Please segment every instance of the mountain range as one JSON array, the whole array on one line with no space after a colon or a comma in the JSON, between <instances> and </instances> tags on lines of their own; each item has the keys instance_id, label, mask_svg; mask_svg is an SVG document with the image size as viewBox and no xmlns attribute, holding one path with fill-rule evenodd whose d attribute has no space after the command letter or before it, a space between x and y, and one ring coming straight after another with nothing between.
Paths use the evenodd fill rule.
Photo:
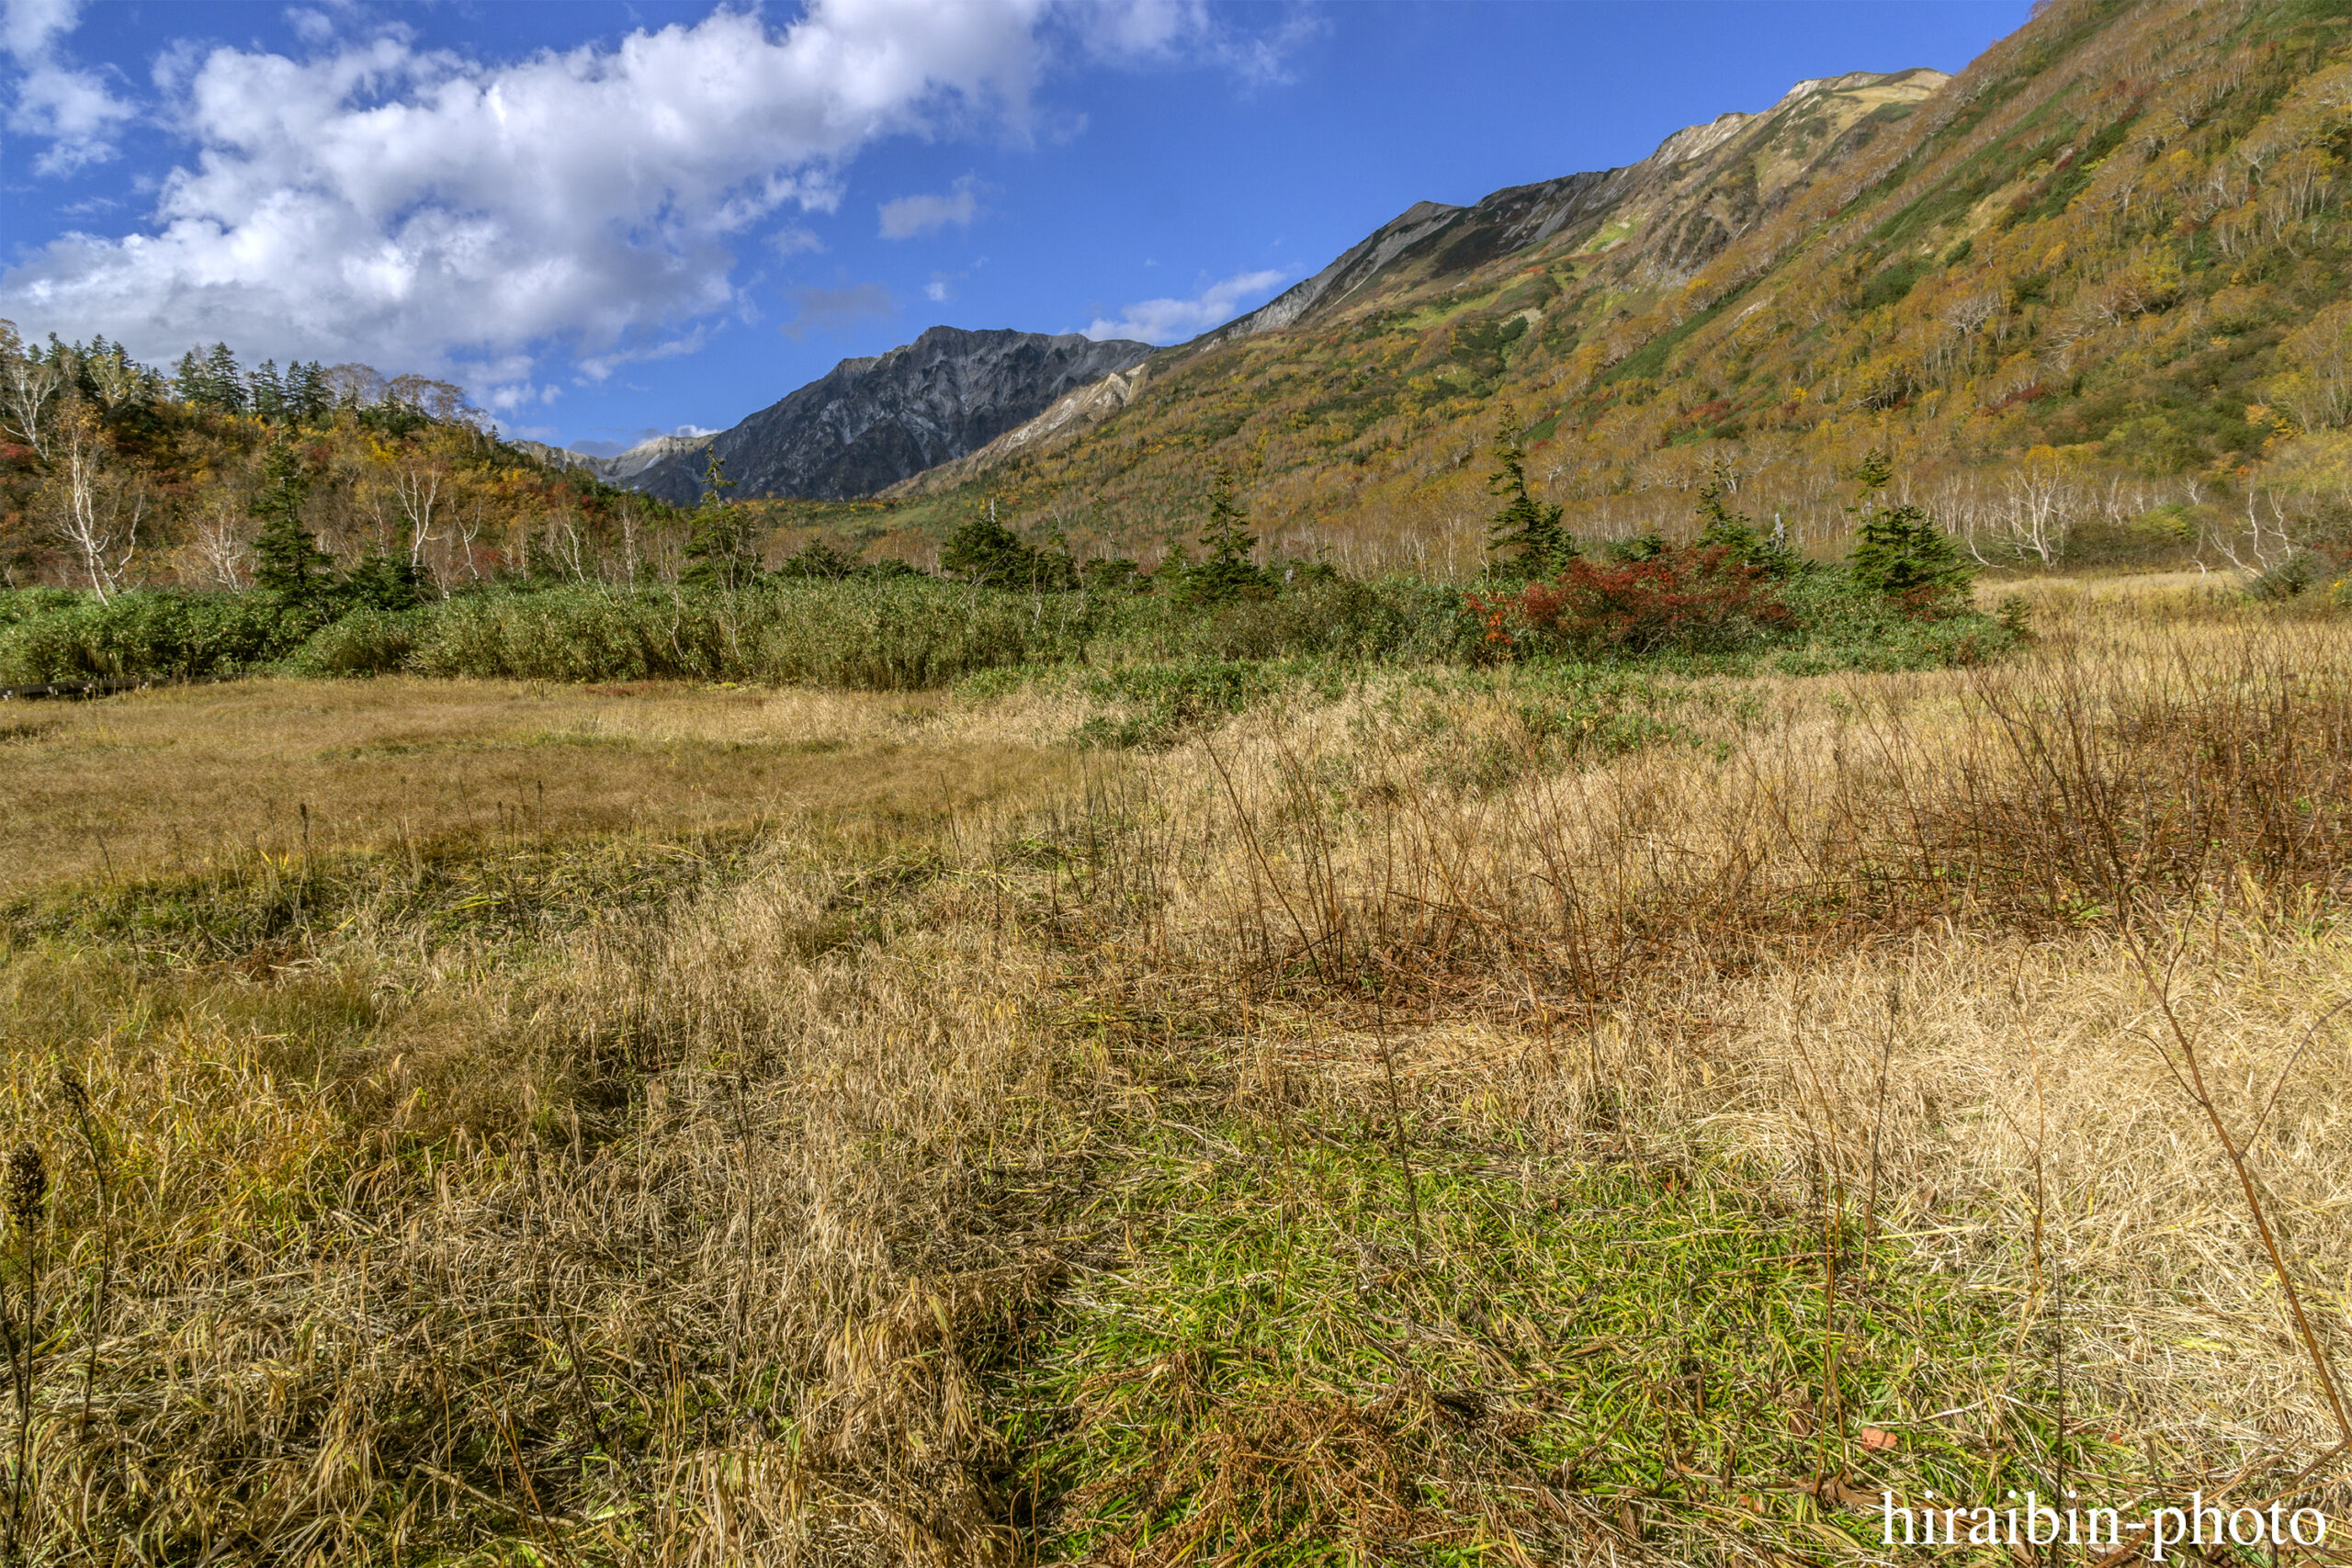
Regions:
<instances>
[{"instance_id":1,"label":"mountain range","mask_svg":"<svg viewBox=\"0 0 2352 1568\"><path fill-rule=\"evenodd\" d=\"M779 497L830 501L865 496L967 454L1039 413L1062 395L1136 365L1153 351L1146 343L1001 330L968 331L942 324L880 355L843 359L830 373L716 435L659 437L613 457L594 457L529 444L537 457L678 504L694 505L702 498L708 461L715 455L736 499Z\"/></svg>"},{"instance_id":2,"label":"mountain range","mask_svg":"<svg viewBox=\"0 0 2352 1568\"><path fill-rule=\"evenodd\" d=\"M1385 428L1397 412L1466 412L1543 351L1584 334L1575 317L1590 296L1607 295L1613 320L1630 320L1628 283L1649 286L1690 276L1950 85L1949 75L1923 68L1802 81L1762 114L1730 113L1673 133L1639 164L1498 190L1466 207L1420 200L1275 299L1121 375L1074 393L967 459L929 470L884 492L899 498L947 492L1001 468L1033 469L1132 406L1147 381L1155 387L1140 414L1169 414L1197 401L1237 369L1252 380L1295 381L1319 361L1348 365L1345 375L1314 377L1335 392L1305 412L1340 415L1358 432L1370 413ZM1183 447L1224 446L1215 414L1177 441ZM1400 389L1386 371L1401 355L1428 374ZM1265 462L1236 452L1225 465L1262 479ZM1351 328L1329 339L1315 330L1345 321ZM1198 491L1197 479L1169 492Z\"/></svg>"},{"instance_id":3,"label":"mountain range","mask_svg":"<svg viewBox=\"0 0 2352 1568\"><path fill-rule=\"evenodd\" d=\"M1753 514L1778 516L1801 543L1837 537L1861 453L1888 447L1909 487L1983 548L2049 551L2030 513L2182 520L2252 486L2307 491L2352 461L2332 447L2352 411L2352 229L2345 221L2352 139L2352 5L2346 0L2052 0L1962 72L1858 72L1800 82L1771 106L1678 130L1639 164L1501 189L1467 205L1418 201L1276 299L1191 342L1168 348L937 329L878 359L853 361L715 439L739 495L882 496L857 542L918 555L984 503L1021 525L1130 551L1193 534L1216 474L1231 474L1261 534L1376 562L1475 565L1489 500L1481 453L1506 425L1523 431L1542 491L1581 534L1607 536L1687 525L1695 488L1723 476ZM692 501L703 456L673 449L619 477L655 494Z\"/></svg>"},{"instance_id":4,"label":"mountain range","mask_svg":"<svg viewBox=\"0 0 2352 1568\"><path fill-rule=\"evenodd\" d=\"M982 471L1046 439L1080 431L1125 406L1147 378L1130 372L1154 353L1182 358L1223 343L1315 322L1407 279L1449 275L1571 231L1582 232L1647 197L1763 118L1733 113L1673 134L1643 164L1501 190L1467 208L1422 200L1270 303L1168 351L1141 343L937 326L879 356L844 359L831 372L715 436L660 436L611 458L524 443L536 456L680 504L699 500L707 451L715 449L740 499L775 497L833 500L938 485ZM1836 107L1918 101L1948 80L1940 73L1918 69L1884 77L1863 74L1798 84L1772 112L1828 94ZM1754 216L1754 189L1682 218L1670 233L1664 258L1669 265L1704 259Z\"/></svg>"},{"instance_id":5,"label":"mountain range","mask_svg":"<svg viewBox=\"0 0 2352 1568\"><path fill-rule=\"evenodd\" d=\"M1798 83L1773 104L1679 130L1637 164L1500 189L1472 202L1415 201L1272 301L1177 346L938 326L888 354L853 360L716 436L667 436L611 458L486 440L475 423L388 400L299 415L259 371L164 377L100 340L33 351L0 322L0 358L36 401L65 389L105 427L111 504L140 532L139 568L193 583L244 581L227 521L248 518L279 434L299 424L311 445L307 522L339 557L420 553L443 586L501 570L623 580L677 570L686 529L608 487L695 503L713 455L761 517L771 558L826 534L834 544L930 565L953 530L983 513L1081 553L1152 558L1199 536L1220 474L1268 551L1326 552L1342 570L1473 576L1483 563L1497 436L1517 431L1533 490L1583 539L1689 531L1701 485L1817 554L1843 549L1857 468L1872 447L1891 454L1898 486L1989 561L2072 561L2084 524L2176 544L2227 566L2218 537L2278 552L2279 521L2352 505L2352 0L2043 0L2028 23L1959 72L1858 72ZM0 438L0 571L14 581L98 581L97 556L59 545L56 420Z\"/></svg>"}]
</instances>

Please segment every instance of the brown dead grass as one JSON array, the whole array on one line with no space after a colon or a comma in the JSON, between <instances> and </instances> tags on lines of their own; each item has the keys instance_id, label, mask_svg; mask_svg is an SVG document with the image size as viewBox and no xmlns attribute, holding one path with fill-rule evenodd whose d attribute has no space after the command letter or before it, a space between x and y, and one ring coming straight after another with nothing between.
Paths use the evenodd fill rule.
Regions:
<instances>
[{"instance_id":1,"label":"brown dead grass","mask_svg":"<svg viewBox=\"0 0 2352 1568\"><path fill-rule=\"evenodd\" d=\"M114 1219L138 1244L104 1342L90 1427L79 1426L80 1380L55 1367L59 1418L40 1430L48 1538L56 1551L326 1562L461 1552L484 1533L606 1560L726 1563L794 1559L974 1563L1002 1556L1005 1532L977 1491L976 1388L962 1350L1025 1310L1052 1258L975 1234L968 1216L1007 1183L963 1154L978 1140L1016 1168L1054 1158L1088 1089L970 977L986 972L1012 992L1035 982L979 931L809 958L807 939L837 889L818 857L776 861L751 885L582 932L546 974L446 988L440 1029L485 1053L627 1061L639 1086L624 1104L537 1103L490 1135L435 1134L411 1065L390 1059L377 1117L356 1127L334 1089L274 1074L269 1037L215 999L158 1023L115 1012L73 1045L127 1187ZM60 1225L85 1269L105 1217L74 1164L48 1049L17 1034L4 1086L12 1123L45 1135L62 1172ZM67 977L38 964L17 970L18 985Z\"/></svg>"},{"instance_id":2,"label":"brown dead grass","mask_svg":"<svg viewBox=\"0 0 2352 1568\"><path fill-rule=\"evenodd\" d=\"M1755 682L1686 712L1686 736L1598 762L1544 750L1513 697L1369 679L1337 702L1272 708L1150 761L1110 763L1053 747L1072 716L1044 696L977 705L803 694L559 692L424 682L213 688L28 713L55 729L0 740L0 767L31 782L8 840L11 888L153 871L278 820L256 877L300 886L282 818L296 802L356 855L435 831L506 854L498 801L547 777L552 919L486 924L477 897L420 904L390 881L327 914L291 899L276 957L225 964L117 936L13 935L0 953L0 1120L56 1171L35 1443L40 1551L55 1561L1011 1563L1051 1542L1056 1513L1017 1495L992 1382L1074 1308L1070 1275L1113 1246L1089 1204L1148 1130L1219 1166L1223 1115L1286 1147L1306 1105L1431 1153L1758 1171L1789 1213L1837 1207L1886 1238L1878 1264L1935 1273L2007 1304L2019 1361L2067 1358L2071 1419L2118 1435L2149 1488L2304 1463L2334 1440L2228 1173L2158 1053L2154 993L2121 945L2125 906L2174 953L2168 995L2196 1022L2331 1350L2352 1350L2352 1118L2346 1117L2342 781L2352 648L2345 628L2162 592L2110 597L2037 586L2038 649L1996 671ZM1397 1433L1444 1416L1339 1390L1234 1409L1153 1456L1154 1485L1204 1502L1183 1541L1102 1537L1106 1555L1247 1557L1252 1519L1280 1519L1291 1549L1400 1555L1400 1520L1435 1517ZM1573 1561L1756 1561L1758 1551L1705 1521L1748 1504L1727 1473L1719 1507L1581 1496L1577 1481L1466 1465L1449 1480L1469 1517L1575 1519ZM627 844L722 822L763 826L666 882L645 883ZM59 1087L62 1065L88 1081L115 1179L104 1202ZM2009 1431L1979 1409L1937 1418L1993 1452ZM2080 741L2083 767L2041 769L2019 737ZM1802 1506L1773 1552L1824 1554ZM106 1317L86 1304L105 1257L119 1259ZM1478 1486L1534 1488L1481 1516Z\"/></svg>"}]
</instances>

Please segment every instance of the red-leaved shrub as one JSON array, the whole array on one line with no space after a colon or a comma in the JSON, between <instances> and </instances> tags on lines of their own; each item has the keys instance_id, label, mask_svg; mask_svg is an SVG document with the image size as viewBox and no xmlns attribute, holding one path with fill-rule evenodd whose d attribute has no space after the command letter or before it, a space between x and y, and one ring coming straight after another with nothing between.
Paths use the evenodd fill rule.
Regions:
<instances>
[{"instance_id":1,"label":"red-leaved shrub","mask_svg":"<svg viewBox=\"0 0 2352 1568\"><path fill-rule=\"evenodd\" d=\"M1733 649L1792 626L1794 618L1766 570L1740 559L1724 547L1679 546L1649 558L1614 563L1576 558L1553 581L1532 582L1514 592L1465 596L1465 607L1485 623L1485 651L1498 659L1547 652L1571 653L1586 657L1638 656L1666 651L1702 652Z\"/></svg>"}]
</instances>

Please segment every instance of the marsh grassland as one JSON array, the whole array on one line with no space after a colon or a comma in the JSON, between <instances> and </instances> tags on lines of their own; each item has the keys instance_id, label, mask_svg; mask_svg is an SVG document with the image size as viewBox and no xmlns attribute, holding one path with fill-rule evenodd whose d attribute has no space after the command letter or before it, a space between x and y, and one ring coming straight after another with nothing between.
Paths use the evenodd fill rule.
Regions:
<instances>
[{"instance_id":1,"label":"marsh grassland","mask_svg":"<svg viewBox=\"0 0 2352 1568\"><path fill-rule=\"evenodd\" d=\"M1972 670L1804 677L1322 666L1205 711L1069 671L914 694L447 682L253 682L0 709L0 1117L8 1145L5 1550L29 1562L121 1563L1685 1563L1973 1560L1881 1545L1880 1501L2059 1490L2128 1508L2203 1491L2346 1506L2326 1363L2352 1364L2352 961L2341 927L2352 863L2352 629L2197 586L2035 588L2030 646Z\"/></svg>"}]
</instances>

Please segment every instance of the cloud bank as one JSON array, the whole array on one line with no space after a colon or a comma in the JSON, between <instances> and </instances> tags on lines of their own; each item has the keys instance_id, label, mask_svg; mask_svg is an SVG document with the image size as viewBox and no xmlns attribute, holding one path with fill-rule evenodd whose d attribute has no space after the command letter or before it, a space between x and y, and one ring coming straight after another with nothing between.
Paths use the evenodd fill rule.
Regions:
<instances>
[{"instance_id":1,"label":"cloud bank","mask_svg":"<svg viewBox=\"0 0 2352 1568\"><path fill-rule=\"evenodd\" d=\"M1057 62L1143 65L1197 60L1259 78L1274 71L1297 28L1244 40L1193 0L813 0L787 25L723 8L699 21L498 62L424 45L404 24L359 24L340 6L288 10L299 48L171 45L159 51L142 103L119 72L82 69L66 52L82 0L7 0L0 17L0 114L38 175L53 177L114 156L120 134L135 124L164 129L189 149L153 183L154 209L129 232L71 232L28 254L0 277L0 313L34 331L101 332L152 361L216 340L277 357L365 358L463 380L488 408L515 411L558 395L538 365L552 354L591 382L627 364L696 351L716 317L755 314L735 273L739 251L782 261L825 247L799 219L839 209L848 167L865 147L894 135L1028 134L1038 85ZM967 177L943 194L905 195L878 208L883 235L908 239L972 223L986 192ZM840 289L802 292L795 335L894 309L887 298ZM1146 301L1127 313L1150 332L1219 314L1215 290L1199 301Z\"/></svg>"},{"instance_id":2,"label":"cloud bank","mask_svg":"<svg viewBox=\"0 0 2352 1568\"><path fill-rule=\"evenodd\" d=\"M1182 341L1227 321L1242 312L1245 301L1262 302L1288 275L1279 270L1260 270L1235 275L1207 287L1199 296L1190 299L1165 298L1140 301L1125 307L1120 319L1097 318L1083 332L1093 339L1135 339L1162 344Z\"/></svg>"},{"instance_id":3,"label":"cloud bank","mask_svg":"<svg viewBox=\"0 0 2352 1568\"><path fill-rule=\"evenodd\" d=\"M0 279L0 315L102 331L151 358L217 338L313 356L371 355L427 367L475 366L489 375L525 345L553 339L610 362L656 340L664 327L735 303L732 243L785 209L832 210L844 164L876 138L978 120L1021 122L1044 64L1042 0L816 0L804 17L777 32L754 15L720 11L699 22L494 66L414 46L401 31L329 43L308 60L221 46L160 73L176 127L198 150L164 180L152 231L112 237L76 233L52 243ZM74 95L52 51L72 8L10 6L6 42L25 72L10 118L60 137L50 158L96 156L97 137L122 111Z\"/></svg>"}]
</instances>

